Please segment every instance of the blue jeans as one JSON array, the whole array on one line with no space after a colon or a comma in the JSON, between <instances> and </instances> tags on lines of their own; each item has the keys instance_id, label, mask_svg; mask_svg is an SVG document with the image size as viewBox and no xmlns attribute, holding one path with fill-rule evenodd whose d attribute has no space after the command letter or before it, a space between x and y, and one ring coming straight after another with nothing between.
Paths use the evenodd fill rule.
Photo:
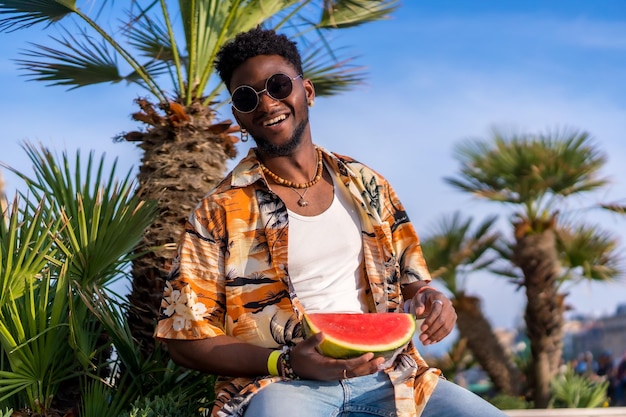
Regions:
<instances>
[{"instance_id":1,"label":"blue jeans","mask_svg":"<svg viewBox=\"0 0 626 417\"><path fill-rule=\"evenodd\" d=\"M393 388L387 375L383 371L372 375L329 382L304 380L273 383L261 390L253 396L245 413L246 417L396 417ZM436 388L425 408L422 417L506 417L506 415L488 402L458 385L442 379L438 383Z\"/></svg>"}]
</instances>

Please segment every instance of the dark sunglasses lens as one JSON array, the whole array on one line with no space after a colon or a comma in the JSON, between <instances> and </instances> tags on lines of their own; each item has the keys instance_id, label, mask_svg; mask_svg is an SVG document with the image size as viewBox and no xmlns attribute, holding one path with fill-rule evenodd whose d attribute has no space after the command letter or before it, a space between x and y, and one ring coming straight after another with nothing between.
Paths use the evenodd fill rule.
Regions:
<instances>
[{"instance_id":1,"label":"dark sunglasses lens","mask_svg":"<svg viewBox=\"0 0 626 417\"><path fill-rule=\"evenodd\" d=\"M258 97L256 91L252 87L246 86L240 86L233 92L231 100L233 105L238 111L243 112L249 112L253 111L256 107L258 102Z\"/></svg>"},{"instance_id":2,"label":"dark sunglasses lens","mask_svg":"<svg viewBox=\"0 0 626 417\"><path fill-rule=\"evenodd\" d=\"M292 90L292 81L290 77L284 74L275 74L268 79L267 84L267 92L274 98L280 100L287 98L291 94Z\"/></svg>"}]
</instances>

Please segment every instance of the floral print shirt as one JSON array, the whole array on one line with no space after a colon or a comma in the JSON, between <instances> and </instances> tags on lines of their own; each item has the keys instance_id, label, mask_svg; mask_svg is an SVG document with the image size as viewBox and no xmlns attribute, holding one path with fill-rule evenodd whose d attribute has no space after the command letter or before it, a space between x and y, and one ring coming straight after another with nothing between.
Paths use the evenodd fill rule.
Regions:
<instances>
[{"instance_id":1,"label":"floral print shirt","mask_svg":"<svg viewBox=\"0 0 626 417\"><path fill-rule=\"evenodd\" d=\"M164 291L161 313L155 333L158 339L200 339L229 334L249 343L273 349L294 345L303 339L302 324L303 309L290 283L288 268L288 213L284 203L268 186L253 149L219 185L202 200L189 218L179 246L179 252ZM332 168L338 184L343 184L350 192L360 215L365 269L369 287L367 291L370 312L400 312L402 301L401 288L418 280L430 281L430 276L423 258L417 235L393 189L383 177L368 167L350 158L322 150L326 165ZM398 416L419 416L438 380L441 371L428 367L411 341L386 371L394 386ZM213 417L241 416L252 395L265 386L282 378L269 376L254 378L220 376L216 383L216 402L212 412Z\"/></svg>"}]
</instances>

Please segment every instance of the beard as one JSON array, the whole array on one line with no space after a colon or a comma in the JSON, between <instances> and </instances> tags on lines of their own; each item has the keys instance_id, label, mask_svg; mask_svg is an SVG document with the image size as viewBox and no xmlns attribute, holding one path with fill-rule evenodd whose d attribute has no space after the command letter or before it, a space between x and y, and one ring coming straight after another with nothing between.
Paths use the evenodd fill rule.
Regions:
<instances>
[{"instance_id":1,"label":"beard","mask_svg":"<svg viewBox=\"0 0 626 417\"><path fill-rule=\"evenodd\" d=\"M252 136L258 148L263 154L277 156L286 156L291 155L294 150L299 146L302 141L302 136L309 122L308 117L299 123L290 138L285 144L277 145L269 142L266 138L259 136Z\"/></svg>"}]
</instances>

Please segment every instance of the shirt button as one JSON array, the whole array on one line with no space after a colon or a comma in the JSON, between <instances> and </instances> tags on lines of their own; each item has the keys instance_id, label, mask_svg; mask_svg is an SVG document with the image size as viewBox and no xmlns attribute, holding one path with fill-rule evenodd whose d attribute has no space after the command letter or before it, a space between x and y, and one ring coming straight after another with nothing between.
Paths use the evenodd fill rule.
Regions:
<instances>
[{"instance_id":1,"label":"shirt button","mask_svg":"<svg viewBox=\"0 0 626 417\"><path fill-rule=\"evenodd\" d=\"M280 264L278 265L279 269L284 270L285 270L285 266L284 264Z\"/></svg>"}]
</instances>

